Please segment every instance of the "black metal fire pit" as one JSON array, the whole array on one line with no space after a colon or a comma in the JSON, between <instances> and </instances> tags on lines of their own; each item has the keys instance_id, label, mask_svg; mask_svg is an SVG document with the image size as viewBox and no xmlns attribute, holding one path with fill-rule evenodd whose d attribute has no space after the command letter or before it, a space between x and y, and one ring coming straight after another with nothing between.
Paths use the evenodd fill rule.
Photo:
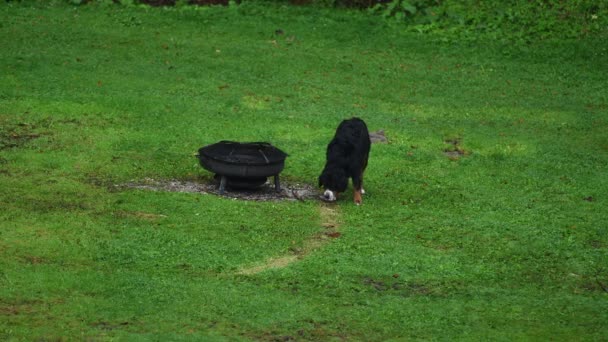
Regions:
<instances>
[{"instance_id":1,"label":"black metal fire pit","mask_svg":"<svg viewBox=\"0 0 608 342\"><path fill-rule=\"evenodd\" d=\"M220 142L200 148L198 152L198 156L201 166L207 170L216 174L220 179L220 184L219 189L220 193L224 192L226 185L236 188L254 189L259 187L264 184L269 176L274 176L275 190L280 191L279 173L283 170L285 161L287 154L269 143L263 142L242 143L230 141L220 141Z\"/></svg>"}]
</instances>

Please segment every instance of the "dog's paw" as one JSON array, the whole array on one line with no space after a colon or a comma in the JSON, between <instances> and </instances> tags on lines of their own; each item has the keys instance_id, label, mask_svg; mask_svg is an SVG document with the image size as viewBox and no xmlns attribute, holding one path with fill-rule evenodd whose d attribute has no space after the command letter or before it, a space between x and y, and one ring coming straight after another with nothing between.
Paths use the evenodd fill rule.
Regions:
<instances>
[{"instance_id":1,"label":"dog's paw","mask_svg":"<svg viewBox=\"0 0 608 342\"><path fill-rule=\"evenodd\" d=\"M362 195L366 194L366 192L362 187L361 192Z\"/></svg>"},{"instance_id":2,"label":"dog's paw","mask_svg":"<svg viewBox=\"0 0 608 342\"><path fill-rule=\"evenodd\" d=\"M360 194L355 194L354 199L354 203L358 206L362 204L362 199Z\"/></svg>"}]
</instances>

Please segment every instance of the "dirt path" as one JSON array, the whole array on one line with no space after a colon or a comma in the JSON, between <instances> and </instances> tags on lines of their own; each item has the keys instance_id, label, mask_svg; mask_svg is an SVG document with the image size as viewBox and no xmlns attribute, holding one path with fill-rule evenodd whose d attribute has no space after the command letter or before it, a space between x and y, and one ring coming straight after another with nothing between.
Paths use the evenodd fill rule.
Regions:
<instances>
[{"instance_id":1,"label":"dirt path","mask_svg":"<svg viewBox=\"0 0 608 342\"><path fill-rule=\"evenodd\" d=\"M321 225L324 229L319 233L305 240L302 247L286 255L269 258L264 262L260 264L249 266L238 271L237 274L246 275L253 275L271 269L284 268L295 262L304 258L316 250L331 242L331 239L340 237L339 229L341 225L338 207L332 204L322 203L319 208L320 221Z\"/></svg>"}]
</instances>

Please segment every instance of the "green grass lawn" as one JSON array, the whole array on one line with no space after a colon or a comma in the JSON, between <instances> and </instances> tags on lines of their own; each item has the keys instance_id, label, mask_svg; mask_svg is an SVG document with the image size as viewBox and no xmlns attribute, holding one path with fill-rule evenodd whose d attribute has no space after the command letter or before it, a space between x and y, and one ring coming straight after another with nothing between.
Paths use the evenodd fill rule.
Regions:
<instances>
[{"instance_id":1,"label":"green grass lawn","mask_svg":"<svg viewBox=\"0 0 608 342\"><path fill-rule=\"evenodd\" d=\"M0 340L18 341L195 340L507 340L608 340L608 40L598 37L581 41L543 42L517 48L491 42L443 43L434 37L403 32L364 14L308 8L243 6L236 8L166 9L92 5L77 7L56 4L2 1L0 11ZM347 198L332 207L316 201L248 202L208 194L176 193L118 188L113 185L146 179L211 181L193 156L199 147L221 140L269 141L289 153L283 179L315 185L324 162L325 148L340 120L353 116L364 118L372 131L384 129L390 143L373 145L365 182L368 193L358 208ZM306 249L294 263L247 275L238 271ZM327 228L326 212L331 210L339 236L311 245Z\"/></svg>"}]
</instances>

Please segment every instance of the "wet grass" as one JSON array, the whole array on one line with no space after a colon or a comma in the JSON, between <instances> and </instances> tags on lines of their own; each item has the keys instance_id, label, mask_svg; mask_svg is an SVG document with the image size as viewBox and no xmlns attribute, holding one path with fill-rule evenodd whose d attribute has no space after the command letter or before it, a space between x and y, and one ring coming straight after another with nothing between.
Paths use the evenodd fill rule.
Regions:
<instances>
[{"instance_id":1,"label":"wet grass","mask_svg":"<svg viewBox=\"0 0 608 342\"><path fill-rule=\"evenodd\" d=\"M524 47L448 44L427 36L406 34L363 15L306 8L277 7L270 9L248 4L240 7L171 10L92 5L77 7L25 1L0 4L0 238L0 340L386 340L390 339L505 340L602 340L608 338L605 325L608 309L607 163L608 159L607 43L602 39L538 43ZM325 147L340 120L355 114L365 119L371 130L384 130L389 143L373 145L363 207L345 200L337 204L339 231L311 249L311 239L332 230L317 201L253 202L227 199L208 194L159 192L119 188L112 185L151 179L211 180L193 156L199 147L220 140L269 141L290 154L282 176L287 181L314 185L323 163ZM308 249L312 251L294 262L250 274L239 274L239 270Z\"/></svg>"}]
</instances>

